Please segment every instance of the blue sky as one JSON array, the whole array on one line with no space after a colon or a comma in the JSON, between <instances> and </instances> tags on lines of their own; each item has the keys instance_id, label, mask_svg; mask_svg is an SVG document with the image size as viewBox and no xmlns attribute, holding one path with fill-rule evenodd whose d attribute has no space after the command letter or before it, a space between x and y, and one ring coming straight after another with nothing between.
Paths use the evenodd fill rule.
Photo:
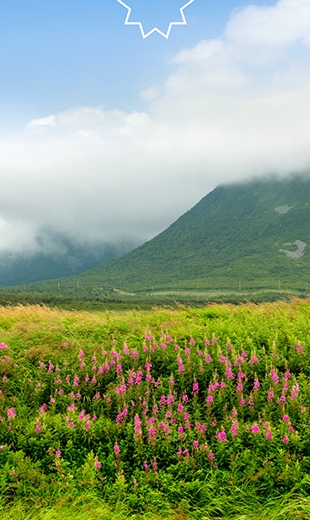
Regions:
<instances>
[{"instance_id":1,"label":"blue sky","mask_svg":"<svg viewBox=\"0 0 310 520\"><path fill-rule=\"evenodd\" d=\"M143 41L139 28L123 26L127 10L115 0L61 0L0 0L0 67L2 79L0 83L0 108L3 115L1 127L27 124L29 118L40 117L74 106L103 105L108 109L118 108L129 110L144 108L138 93L152 84L160 84L164 82L168 72L168 59L184 47L194 45L203 39L216 37L221 35L233 9L246 5L245 1L227 0L197 0L185 10L187 27L174 27L168 41L156 33ZM179 8L187 2L180 0L131 0L132 16L141 14L146 26L160 22L165 26L171 14L177 22L180 18ZM261 0L255 4L274 5L275 1Z\"/></svg>"},{"instance_id":2,"label":"blue sky","mask_svg":"<svg viewBox=\"0 0 310 520\"><path fill-rule=\"evenodd\" d=\"M79 241L147 240L164 229L221 182L237 181L274 173L281 175L310 170L310 0L196 0L184 10L187 26L173 26L168 40L156 33L143 40L138 26L124 26L127 10L116 0L0 0L0 251L31 251L38 247L34 237L45 229L65 234ZM154 24L165 31L168 21L180 21L181 0L128 0L134 22L140 17L147 30Z\"/></svg>"}]
</instances>

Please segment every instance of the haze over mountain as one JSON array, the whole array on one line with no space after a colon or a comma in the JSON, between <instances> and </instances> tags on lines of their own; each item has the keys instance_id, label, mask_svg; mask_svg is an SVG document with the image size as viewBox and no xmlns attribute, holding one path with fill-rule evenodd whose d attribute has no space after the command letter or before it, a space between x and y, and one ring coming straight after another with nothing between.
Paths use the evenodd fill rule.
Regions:
<instances>
[{"instance_id":1,"label":"haze over mountain","mask_svg":"<svg viewBox=\"0 0 310 520\"><path fill-rule=\"evenodd\" d=\"M273 177L238 184L220 185L160 234L124 256L101 264L78 277L80 288L84 287L93 294L99 294L103 287L124 291L146 292L182 289L186 290L219 289L235 290L241 286L248 289L288 287L305 287L310 278L310 176L293 176L285 179ZM54 290L56 285L54 280L28 286L29 291L48 292ZM76 277L61 279L62 290L72 292L76 284Z\"/></svg>"},{"instance_id":2,"label":"haze over mountain","mask_svg":"<svg viewBox=\"0 0 310 520\"><path fill-rule=\"evenodd\" d=\"M118 241L113 242L89 241L74 239L64 234L58 233L48 229L41 229L37 234L35 238L35 245L30 249L26 249L23 251L0 251L0 287L11 285L15 285L78 274L87 270L101 263L125 254L139 245L137 241Z\"/></svg>"}]
</instances>

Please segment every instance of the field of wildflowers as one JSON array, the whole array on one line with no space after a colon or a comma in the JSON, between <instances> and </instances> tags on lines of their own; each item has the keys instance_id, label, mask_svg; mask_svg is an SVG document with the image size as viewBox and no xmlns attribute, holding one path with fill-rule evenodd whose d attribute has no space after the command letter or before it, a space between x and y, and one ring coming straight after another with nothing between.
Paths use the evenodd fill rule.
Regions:
<instances>
[{"instance_id":1,"label":"field of wildflowers","mask_svg":"<svg viewBox=\"0 0 310 520\"><path fill-rule=\"evenodd\" d=\"M294 300L290 304L282 303L238 306L214 305L204 308L157 309L149 313L132 311L125 314L114 312L92 314L54 310L37 306L0 308L0 469L1 517L16 518L44 518L42 511L67 495L73 502L82 496L92 496L93 503L102 500L109 511L103 518L156 515L172 518L310 518L310 462L310 300ZM50 511L48 519L70 518L67 512L64 516ZM83 519L97 517L88 508ZM112 513L118 508L126 508L126 512ZM23 504L24 517L16 504Z\"/></svg>"}]
</instances>

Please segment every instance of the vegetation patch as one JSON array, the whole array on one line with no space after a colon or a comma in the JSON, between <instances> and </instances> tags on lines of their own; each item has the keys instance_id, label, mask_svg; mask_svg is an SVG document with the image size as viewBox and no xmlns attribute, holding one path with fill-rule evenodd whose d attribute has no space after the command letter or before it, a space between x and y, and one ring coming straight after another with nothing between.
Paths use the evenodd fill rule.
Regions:
<instances>
[{"instance_id":1,"label":"vegetation patch","mask_svg":"<svg viewBox=\"0 0 310 520\"><path fill-rule=\"evenodd\" d=\"M0 469L1 519L11 519L114 518L216 519L309 518L310 464L310 340L309 335L310 301L297 299L287 303L234 305L212 305L203 308L155 309L151 312L72 312L38 306L20 306L0 308Z\"/></svg>"}]
</instances>

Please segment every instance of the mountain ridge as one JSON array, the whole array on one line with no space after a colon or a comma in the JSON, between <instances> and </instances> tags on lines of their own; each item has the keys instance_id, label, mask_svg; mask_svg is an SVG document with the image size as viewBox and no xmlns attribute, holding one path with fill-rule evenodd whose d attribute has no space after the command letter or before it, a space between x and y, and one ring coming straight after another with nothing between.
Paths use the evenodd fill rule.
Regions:
<instances>
[{"instance_id":1,"label":"mountain ridge","mask_svg":"<svg viewBox=\"0 0 310 520\"><path fill-rule=\"evenodd\" d=\"M91 293L100 295L104 288L142 293L165 290L192 290L198 288L204 290L235 290L241 283L252 290L277 288L281 285L304 286L310 281L310 176L296 174L286 178L272 177L236 183L220 185L200 200L196 205L181 216L164 231L152 239L123 256L103 263L78 276L80 286L88 287ZM41 284L32 284L28 290L48 291L55 287L55 279ZM61 278L62 289L74 290L77 277ZM304 249L295 257L300 247Z\"/></svg>"}]
</instances>

